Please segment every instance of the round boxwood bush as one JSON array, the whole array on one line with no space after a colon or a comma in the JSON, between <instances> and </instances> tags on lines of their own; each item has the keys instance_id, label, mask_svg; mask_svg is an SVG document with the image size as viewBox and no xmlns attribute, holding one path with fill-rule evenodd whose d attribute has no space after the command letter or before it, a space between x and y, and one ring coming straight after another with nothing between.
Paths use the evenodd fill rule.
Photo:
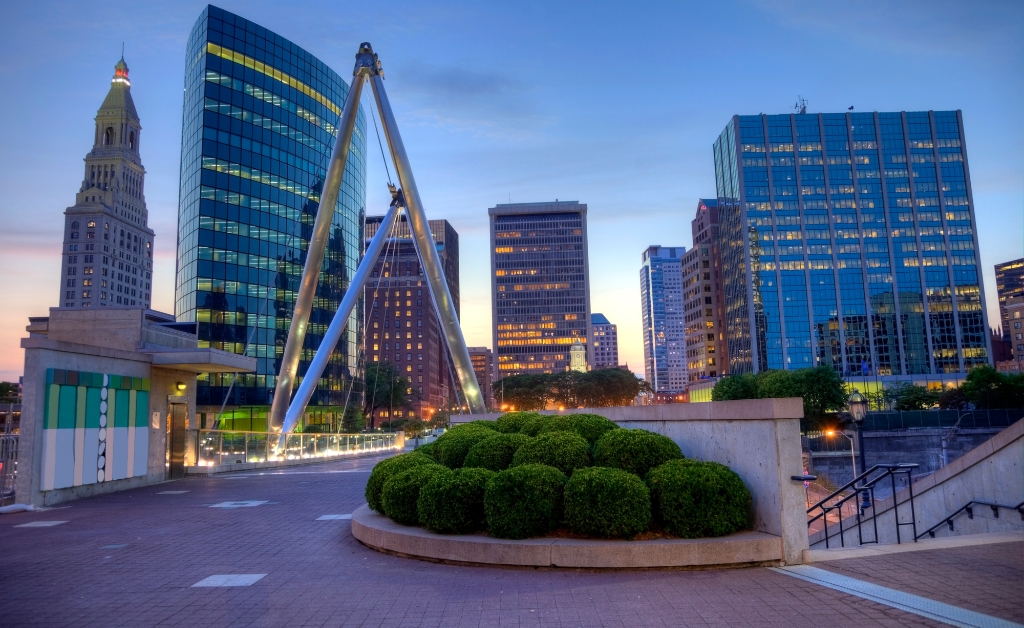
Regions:
<instances>
[{"instance_id":1,"label":"round boxwood bush","mask_svg":"<svg viewBox=\"0 0 1024 628\"><path fill-rule=\"evenodd\" d=\"M557 431L571 431L580 435L591 444L595 443L606 432L619 428L612 421L600 415L584 413L550 416L548 421L541 426L539 434Z\"/></svg>"},{"instance_id":2,"label":"round boxwood bush","mask_svg":"<svg viewBox=\"0 0 1024 628\"><path fill-rule=\"evenodd\" d=\"M543 415L537 414L537 415L529 419L525 422L520 430L520 433L530 436L537 436L543 427L552 417L547 415Z\"/></svg>"},{"instance_id":3,"label":"round boxwood bush","mask_svg":"<svg viewBox=\"0 0 1024 628\"><path fill-rule=\"evenodd\" d=\"M600 467L593 467L576 470L567 482L564 492L565 525L574 532L590 536L630 538L648 529L651 522L651 503L649 489L639 477L624 470Z\"/></svg>"},{"instance_id":4,"label":"round boxwood bush","mask_svg":"<svg viewBox=\"0 0 1024 628\"><path fill-rule=\"evenodd\" d=\"M506 413L499 417L496 422L497 431L504 433L518 433L529 420L541 416L538 413L521 411L519 412L512 412Z\"/></svg>"},{"instance_id":5,"label":"round boxwood bush","mask_svg":"<svg viewBox=\"0 0 1024 628\"><path fill-rule=\"evenodd\" d=\"M415 448L414 452L433 458L434 445L432 442L423 444Z\"/></svg>"},{"instance_id":6,"label":"round boxwood bush","mask_svg":"<svg viewBox=\"0 0 1024 628\"><path fill-rule=\"evenodd\" d=\"M543 535L560 526L563 513L563 492L567 477L556 468L538 464L532 464L510 468L496 474L485 484L484 507L488 530L492 536L500 538L520 539Z\"/></svg>"},{"instance_id":7,"label":"round boxwood bush","mask_svg":"<svg viewBox=\"0 0 1024 628\"><path fill-rule=\"evenodd\" d=\"M438 464L416 466L393 476L385 483L381 495L381 503L385 514L397 523L410 526L419 524L418 507L418 499L421 488L437 476L451 474L452 471Z\"/></svg>"},{"instance_id":8,"label":"round boxwood bush","mask_svg":"<svg viewBox=\"0 0 1024 628\"><path fill-rule=\"evenodd\" d=\"M486 483L496 474L491 471L479 468L462 468L447 474L437 474L425 485L420 489L417 504L418 520L421 525L434 532L444 534L457 534L480 531L486 529L486 520L484 512L484 496Z\"/></svg>"},{"instance_id":9,"label":"round boxwood bush","mask_svg":"<svg viewBox=\"0 0 1024 628\"><path fill-rule=\"evenodd\" d=\"M522 445L515 453L512 460L512 467L531 464L542 464L557 468L568 476L576 469L591 466L589 447L587 441L574 432L551 432L537 437Z\"/></svg>"},{"instance_id":10,"label":"round boxwood bush","mask_svg":"<svg viewBox=\"0 0 1024 628\"><path fill-rule=\"evenodd\" d=\"M374 467L367 482L365 493L366 500L370 508L379 512L383 512L381 501L381 493L385 483L397 474L420 465L437 465L437 461L417 450L413 452L400 454L377 463Z\"/></svg>"},{"instance_id":11,"label":"round boxwood bush","mask_svg":"<svg viewBox=\"0 0 1024 628\"><path fill-rule=\"evenodd\" d=\"M514 455L520 447L532 439L528 436L516 433L500 433L489 437L473 445L464 460L463 467L483 468L493 471L501 471L510 467Z\"/></svg>"},{"instance_id":12,"label":"round boxwood bush","mask_svg":"<svg viewBox=\"0 0 1024 628\"><path fill-rule=\"evenodd\" d=\"M721 536L751 528L751 495L737 474L727 467L718 463L686 460L674 460L665 463L650 471L647 477L647 483L651 491L652 511L656 520L671 534L686 538L695 538Z\"/></svg>"},{"instance_id":13,"label":"round boxwood bush","mask_svg":"<svg viewBox=\"0 0 1024 628\"><path fill-rule=\"evenodd\" d=\"M497 422L489 420L475 420L469 422L458 424L457 423L455 427L473 426L480 427L492 430L497 432Z\"/></svg>"},{"instance_id":14,"label":"round boxwood bush","mask_svg":"<svg viewBox=\"0 0 1024 628\"><path fill-rule=\"evenodd\" d=\"M594 466L619 468L644 477L649 470L673 459L682 459L683 455L677 444L667 437L640 429L616 429L607 432L599 438L594 447Z\"/></svg>"},{"instance_id":15,"label":"round boxwood bush","mask_svg":"<svg viewBox=\"0 0 1024 628\"><path fill-rule=\"evenodd\" d=\"M433 455L442 464L453 469L462 467L466 456L471 448L479 442L497 434L494 430L474 425L462 425L450 429L440 436L434 443Z\"/></svg>"}]
</instances>

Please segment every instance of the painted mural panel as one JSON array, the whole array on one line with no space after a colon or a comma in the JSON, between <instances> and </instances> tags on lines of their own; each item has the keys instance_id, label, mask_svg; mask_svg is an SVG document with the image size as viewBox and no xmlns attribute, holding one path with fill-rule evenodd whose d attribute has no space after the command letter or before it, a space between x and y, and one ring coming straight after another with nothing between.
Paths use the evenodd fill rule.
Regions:
<instances>
[{"instance_id":1,"label":"painted mural panel","mask_svg":"<svg viewBox=\"0 0 1024 628\"><path fill-rule=\"evenodd\" d=\"M50 490L140 476L147 474L148 448L148 414L150 379L109 374L48 369L44 399L42 478L41 490Z\"/></svg>"}]
</instances>

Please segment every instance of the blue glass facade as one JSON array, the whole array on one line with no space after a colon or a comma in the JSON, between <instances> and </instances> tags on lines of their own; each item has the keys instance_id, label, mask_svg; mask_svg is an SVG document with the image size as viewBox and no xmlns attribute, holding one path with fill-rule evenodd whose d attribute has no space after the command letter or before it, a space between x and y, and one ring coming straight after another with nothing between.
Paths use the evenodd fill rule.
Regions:
<instances>
[{"instance_id":1,"label":"blue glass facade","mask_svg":"<svg viewBox=\"0 0 1024 628\"><path fill-rule=\"evenodd\" d=\"M640 273L642 317L644 333L645 375L654 392L682 391L686 389L687 379L685 309L683 290L683 270L682 263L686 247L672 247L650 246L642 255L642 265Z\"/></svg>"},{"instance_id":2,"label":"blue glass facade","mask_svg":"<svg viewBox=\"0 0 1024 628\"><path fill-rule=\"evenodd\" d=\"M815 114L734 116L714 145L717 191L719 195L729 372L738 373L828 365L847 376L921 375L965 372L990 360L974 215L961 114L957 111Z\"/></svg>"},{"instance_id":3,"label":"blue glass facade","mask_svg":"<svg viewBox=\"0 0 1024 628\"><path fill-rule=\"evenodd\" d=\"M200 345L257 357L257 373L240 375L232 387L232 375L205 374L200 377L197 403L219 409L230 387L229 408L250 407L248 412L228 413L229 417L248 417L248 422L221 422L224 428L265 430L265 406L270 404L326 168L334 142L335 125L349 87L333 70L298 46L261 26L209 5L194 25L187 44L183 122L175 310L178 320L197 321ZM361 255L365 191L365 118L360 110L299 368L301 379L347 287ZM362 304L356 309L310 404L324 409L360 401Z\"/></svg>"}]
</instances>

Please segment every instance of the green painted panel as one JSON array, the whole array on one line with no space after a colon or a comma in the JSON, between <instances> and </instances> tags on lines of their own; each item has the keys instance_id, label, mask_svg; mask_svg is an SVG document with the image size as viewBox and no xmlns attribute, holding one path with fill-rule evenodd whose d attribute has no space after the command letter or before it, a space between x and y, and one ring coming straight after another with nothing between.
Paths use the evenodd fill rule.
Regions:
<instances>
[{"instance_id":1,"label":"green painted panel","mask_svg":"<svg viewBox=\"0 0 1024 628\"><path fill-rule=\"evenodd\" d=\"M75 428L85 428L85 423L86 407L87 397L86 392L90 389L80 385L77 389Z\"/></svg>"},{"instance_id":2,"label":"green painted panel","mask_svg":"<svg viewBox=\"0 0 1024 628\"><path fill-rule=\"evenodd\" d=\"M98 428L99 424L101 397L99 388L95 387L87 388L86 397L85 428Z\"/></svg>"},{"instance_id":3,"label":"green painted panel","mask_svg":"<svg viewBox=\"0 0 1024 628\"><path fill-rule=\"evenodd\" d=\"M56 384L51 384L47 386L45 398L45 402L44 419L45 417L44 429L57 429L58 421L57 421L59 405L59 396L60 386Z\"/></svg>"},{"instance_id":4,"label":"green painted panel","mask_svg":"<svg viewBox=\"0 0 1024 628\"><path fill-rule=\"evenodd\" d=\"M130 391L126 390L115 390L116 400L116 411L113 423L114 427L128 427L129 423Z\"/></svg>"},{"instance_id":5,"label":"green painted panel","mask_svg":"<svg viewBox=\"0 0 1024 628\"><path fill-rule=\"evenodd\" d=\"M77 387L73 386L61 386L59 394L57 424L57 429L74 429L76 420L76 405Z\"/></svg>"},{"instance_id":6,"label":"green painted panel","mask_svg":"<svg viewBox=\"0 0 1024 628\"><path fill-rule=\"evenodd\" d=\"M117 375L110 375L109 377L108 388L115 389L120 387L121 380L121 376Z\"/></svg>"},{"instance_id":7,"label":"green painted panel","mask_svg":"<svg viewBox=\"0 0 1024 628\"><path fill-rule=\"evenodd\" d=\"M135 421L134 425L138 428L144 428L148 426L149 403L149 392L144 390L137 392Z\"/></svg>"}]
</instances>

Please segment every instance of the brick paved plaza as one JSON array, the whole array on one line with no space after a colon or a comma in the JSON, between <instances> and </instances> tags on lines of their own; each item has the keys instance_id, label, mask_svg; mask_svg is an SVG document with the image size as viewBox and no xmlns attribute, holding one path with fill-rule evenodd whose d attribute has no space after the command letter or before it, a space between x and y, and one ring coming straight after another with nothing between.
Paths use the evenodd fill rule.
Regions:
<instances>
[{"instance_id":1,"label":"brick paved plaza","mask_svg":"<svg viewBox=\"0 0 1024 628\"><path fill-rule=\"evenodd\" d=\"M933 626L940 622L762 568L732 570L601 572L491 568L442 565L385 555L365 548L351 537L348 520L321 516L348 514L363 503L363 486L376 458L362 458L265 473L246 473L187 479L74 502L45 511L0 516L0 625L7 626L520 626ZM1024 541L817 563L815 567L1014 622L1024 622Z\"/></svg>"}]
</instances>

